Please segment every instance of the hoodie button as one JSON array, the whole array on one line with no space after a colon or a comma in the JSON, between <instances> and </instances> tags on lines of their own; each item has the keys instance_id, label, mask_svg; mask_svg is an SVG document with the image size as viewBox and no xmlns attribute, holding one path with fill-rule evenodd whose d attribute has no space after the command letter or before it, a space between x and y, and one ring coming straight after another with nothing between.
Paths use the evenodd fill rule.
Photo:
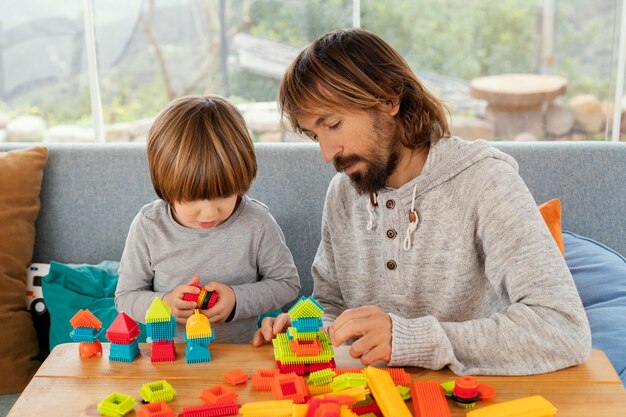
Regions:
<instances>
[{"instance_id":1,"label":"hoodie button","mask_svg":"<svg viewBox=\"0 0 626 417\"><path fill-rule=\"evenodd\" d=\"M395 207L395 201L390 199L391 200L387 200L386 205L387 208L390 209L394 209Z\"/></svg>"},{"instance_id":2,"label":"hoodie button","mask_svg":"<svg viewBox=\"0 0 626 417\"><path fill-rule=\"evenodd\" d=\"M386 235L389 239L393 239L397 236L397 232L393 229L389 229L386 233Z\"/></svg>"},{"instance_id":3,"label":"hoodie button","mask_svg":"<svg viewBox=\"0 0 626 417\"><path fill-rule=\"evenodd\" d=\"M386 267L390 270L395 270L397 267L396 261L390 260L388 262L387 260Z\"/></svg>"}]
</instances>

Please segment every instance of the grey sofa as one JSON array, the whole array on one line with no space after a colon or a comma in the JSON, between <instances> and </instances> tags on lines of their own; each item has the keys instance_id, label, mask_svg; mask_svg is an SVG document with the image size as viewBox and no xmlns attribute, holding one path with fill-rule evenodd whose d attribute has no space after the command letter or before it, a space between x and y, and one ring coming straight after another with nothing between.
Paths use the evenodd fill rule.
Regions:
<instances>
[{"instance_id":1,"label":"grey sofa","mask_svg":"<svg viewBox=\"0 0 626 417\"><path fill-rule=\"evenodd\" d=\"M103 145L49 144L49 158L44 175L33 262L47 263L53 260L66 263L97 263L104 260L120 260L129 224L141 206L155 198L150 182L144 144L109 144ZM520 164L520 172L538 203L559 196L563 209L563 228L599 241L622 253L626 254L626 145L603 142L547 142L525 143L494 142L497 147L513 156ZM331 166L322 162L318 146L312 143L258 145L259 174L249 194L266 203L283 230L301 276L303 294L310 294L312 289L310 268L320 237L320 221L327 185L335 173ZM0 416L6 415L16 396L0 396ZM0 152L31 144L0 143Z\"/></svg>"}]
</instances>

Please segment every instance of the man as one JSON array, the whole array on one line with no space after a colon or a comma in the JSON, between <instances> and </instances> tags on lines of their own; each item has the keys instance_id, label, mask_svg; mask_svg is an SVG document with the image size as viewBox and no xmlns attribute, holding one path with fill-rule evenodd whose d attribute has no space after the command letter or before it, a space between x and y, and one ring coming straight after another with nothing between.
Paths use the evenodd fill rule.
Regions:
<instances>
[{"instance_id":1,"label":"man","mask_svg":"<svg viewBox=\"0 0 626 417\"><path fill-rule=\"evenodd\" d=\"M279 90L279 105L294 127L319 143L324 161L332 162L339 172L329 186L322 221L322 239L313 264L314 296L325 308L324 322L335 347L352 339L350 354L366 365L381 359L391 366L415 366L437 369L447 366L457 374L531 374L551 371L584 362L590 353L591 333L574 281L528 190L518 174L516 161L483 141L469 142L450 135L443 105L423 87L398 52L374 34L362 29L347 29L323 35L303 50L287 70ZM289 317L283 314L276 319L266 319L252 342L258 346L289 326Z\"/></svg>"}]
</instances>

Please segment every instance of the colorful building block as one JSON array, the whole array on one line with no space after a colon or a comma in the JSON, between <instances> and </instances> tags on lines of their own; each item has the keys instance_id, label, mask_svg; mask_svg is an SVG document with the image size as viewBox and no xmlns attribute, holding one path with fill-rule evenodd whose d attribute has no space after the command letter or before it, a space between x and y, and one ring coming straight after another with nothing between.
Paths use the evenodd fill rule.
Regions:
<instances>
[{"instance_id":1,"label":"colorful building block","mask_svg":"<svg viewBox=\"0 0 626 417\"><path fill-rule=\"evenodd\" d=\"M440 384L435 381L414 381L411 386L411 392L414 414L415 417L450 417L451 415L447 400L444 394L444 391Z\"/></svg>"},{"instance_id":2,"label":"colorful building block","mask_svg":"<svg viewBox=\"0 0 626 417\"><path fill-rule=\"evenodd\" d=\"M160 297L155 297L151 304L146 313L145 319L146 323L167 322L171 321L171 309Z\"/></svg>"},{"instance_id":3,"label":"colorful building block","mask_svg":"<svg viewBox=\"0 0 626 417\"><path fill-rule=\"evenodd\" d=\"M537 395L504 402L492 405L468 412L465 416L469 417L552 417L558 411L551 403L541 396Z\"/></svg>"},{"instance_id":4,"label":"colorful building block","mask_svg":"<svg viewBox=\"0 0 626 417\"><path fill-rule=\"evenodd\" d=\"M138 324L130 317L123 312L120 312L106 332L106 337L111 343L118 344L129 344L137 338L140 334L140 330Z\"/></svg>"},{"instance_id":5,"label":"colorful building block","mask_svg":"<svg viewBox=\"0 0 626 417\"><path fill-rule=\"evenodd\" d=\"M254 388L258 391L271 391L271 383L275 377L275 376L279 374L279 370L274 368L270 369L258 369L252 377L252 383Z\"/></svg>"},{"instance_id":6,"label":"colorful building block","mask_svg":"<svg viewBox=\"0 0 626 417\"><path fill-rule=\"evenodd\" d=\"M390 375L384 371L370 366L363 370L363 372L367 379L369 387L376 401L385 417L412 417L404 401L400 396Z\"/></svg>"},{"instance_id":7,"label":"colorful building block","mask_svg":"<svg viewBox=\"0 0 626 417\"><path fill-rule=\"evenodd\" d=\"M128 362L132 362L140 353L139 345L137 340L135 340L129 344L116 344L112 343L110 346L109 360L115 361Z\"/></svg>"},{"instance_id":8,"label":"colorful building block","mask_svg":"<svg viewBox=\"0 0 626 417\"><path fill-rule=\"evenodd\" d=\"M269 416L276 417L292 417L293 406L293 400L279 400L277 401L272 401L250 402L243 404L239 411L240 414L244 417L265 417Z\"/></svg>"},{"instance_id":9,"label":"colorful building block","mask_svg":"<svg viewBox=\"0 0 626 417\"><path fill-rule=\"evenodd\" d=\"M98 331L100 330L102 325L101 321L96 318L88 309L81 309L69 320L73 328L82 327L94 328Z\"/></svg>"},{"instance_id":10,"label":"colorful building block","mask_svg":"<svg viewBox=\"0 0 626 417\"><path fill-rule=\"evenodd\" d=\"M162 401L158 401L158 402L141 405L139 409L136 413L137 417L175 417L175 413L166 403Z\"/></svg>"},{"instance_id":11,"label":"colorful building block","mask_svg":"<svg viewBox=\"0 0 626 417\"><path fill-rule=\"evenodd\" d=\"M215 404L209 404L196 406L192 406L183 408L183 412L178 415L178 417L213 417L230 416L238 414L241 404L231 403L217 403Z\"/></svg>"},{"instance_id":12,"label":"colorful building block","mask_svg":"<svg viewBox=\"0 0 626 417\"><path fill-rule=\"evenodd\" d=\"M324 369L324 370L313 372L309 375L309 377L307 381L308 385L321 385L330 384L333 380L336 374L332 369Z\"/></svg>"},{"instance_id":13,"label":"colorful building block","mask_svg":"<svg viewBox=\"0 0 626 417\"><path fill-rule=\"evenodd\" d=\"M158 341L153 343L150 354L151 362L174 362L176 359L176 355L175 346L173 341Z\"/></svg>"},{"instance_id":14,"label":"colorful building block","mask_svg":"<svg viewBox=\"0 0 626 417\"><path fill-rule=\"evenodd\" d=\"M97 339L92 342L80 342L78 347L80 358L87 359L95 356L102 355L102 348L101 344Z\"/></svg>"},{"instance_id":15,"label":"colorful building block","mask_svg":"<svg viewBox=\"0 0 626 417\"><path fill-rule=\"evenodd\" d=\"M172 385L165 380L158 380L144 384L140 390L140 394L144 401L151 403L161 401L168 402L172 400L175 396L176 392Z\"/></svg>"},{"instance_id":16,"label":"colorful building block","mask_svg":"<svg viewBox=\"0 0 626 417\"><path fill-rule=\"evenodd\" d=\"M239 395L226 386L222 384L218 384L207 388L202 391L200 398L203 401L207 404L226 403L235 403Z\"/></svg>"},{"instance_id":17,"label":"colorful building block","mask_svg":"<svg viewBox=\"0 0 626 417\"><path fill-rule=\"evenodd\" d=\"M101 415L112 417L121 417L132 411L137 403L133 398L127 395L115 392L110 395L98 403L97 408Z\"/></svg>"},{"instance_id":18,"label":"colorful building block","mask_svg":"<svg viewBox=\"0 0 626 417\"><path fill-rule=\"evenodd\" d=\"M232 385L237 385L245 383L248 379L249 378L247 374L241 370L239 369L235 369L228 372L224 375L224 380L228 383Z\"/></svg>"},{"instance_id":19,"label":"colorful building block","mask_svg":"<svg viewBox=\"0 0 626 417\"><path fill-rule=\"evenodd\" d=\"M305 297L303 296L289 309L288 314L292 320L311 317L320 318L323 314L324 309L316 300L311 297Z\"/></svg>"},{"instance_id":20,"label":"colorful building block","mask_svg":"<svg viewBox=\"0 0 626 417\"><path fill-rule=\"evenodd\" d=\"M187 319L186 324L186 337L189 339L196 339L200 338L209 339L214 338L209 320L205 315L201 314L199 310L195 309L193 314Z\"/></svg>"},{"instance_id":21,"label":"colorful building block","mask_svg":"<svg viewBox=\"0 0 626 417\"><path fill-rule=\"evenodd\" d=\"M287 374L280 374L275 377L271 385L271 390L273 395L276 400L292 399L296 403L305 403L308 398L308 393L305 381L302 377L293 373Z\"/></svg>"}]
</instances>

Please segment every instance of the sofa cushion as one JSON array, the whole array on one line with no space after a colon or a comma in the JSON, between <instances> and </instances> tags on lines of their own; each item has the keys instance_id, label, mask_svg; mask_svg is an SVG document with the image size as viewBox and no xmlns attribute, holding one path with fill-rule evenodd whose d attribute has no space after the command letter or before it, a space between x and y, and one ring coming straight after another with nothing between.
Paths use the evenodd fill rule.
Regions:
<instances>
[{"instance_id":1,"label":"sofa cushion","mask_svg":"<svg viewBox=\"0 0 626 417\"><path fill-rule=\"evenodd\" d=\"M37 357L39 352L37 337L31 314L27 309L26 300L26 272L32 258L35 236L35 223L40 207L39 197L44 168L48 154L47 149L42 146L0 153L0 323L2 323L2 336L0 340L0 368L3 374L0 380L0 393L14 393L23 390L38 367Z\"/></svg>"},{"instance_id":2,"label":"sofa cushion","mask_svg":"<svg viewBox=\"0 0 626 417\"><path fill-rule=\"evenodd\" d=\"M118 315L114 303L115 292L118 280L119 261L104 261L96 265L80 264L65 264L53 261L50 265L50 272L42 279L42 290L50 315L50 332L49 341L51 350L58 344L71 342L70 333L73 329L70 320L80 309L89 309L102 323L103 328L107 329ZM140 324L141 335L138 339L139 342L145 342L146 334L144 325ZM107 342L104 330L98 339L103 342Z\"/></svg>"},{"instance_id":3,"label":"sofa cushion","mask_svg":"<svg viewBox=\"0 0 626 417\"><path fill-rule=\"evenodd\" d=\"M562 255L564 255L564 248L561 223L561 206L559 198L554 198L538 206L541 214L546 224Z\"/></svg>"},{"instance_id":4,"label":"sofa cushion","mask_svg":"<svg viewBox=\"0 0 626 417\"><path fill-rule=\"evenodd\" d=\"M604 245L591 239L563 230L563 238L565 250L565 260L572 274L583 303L591 327L593 347L605 352L626 386L626 258Z\"/></svg>"}]
</instances>

